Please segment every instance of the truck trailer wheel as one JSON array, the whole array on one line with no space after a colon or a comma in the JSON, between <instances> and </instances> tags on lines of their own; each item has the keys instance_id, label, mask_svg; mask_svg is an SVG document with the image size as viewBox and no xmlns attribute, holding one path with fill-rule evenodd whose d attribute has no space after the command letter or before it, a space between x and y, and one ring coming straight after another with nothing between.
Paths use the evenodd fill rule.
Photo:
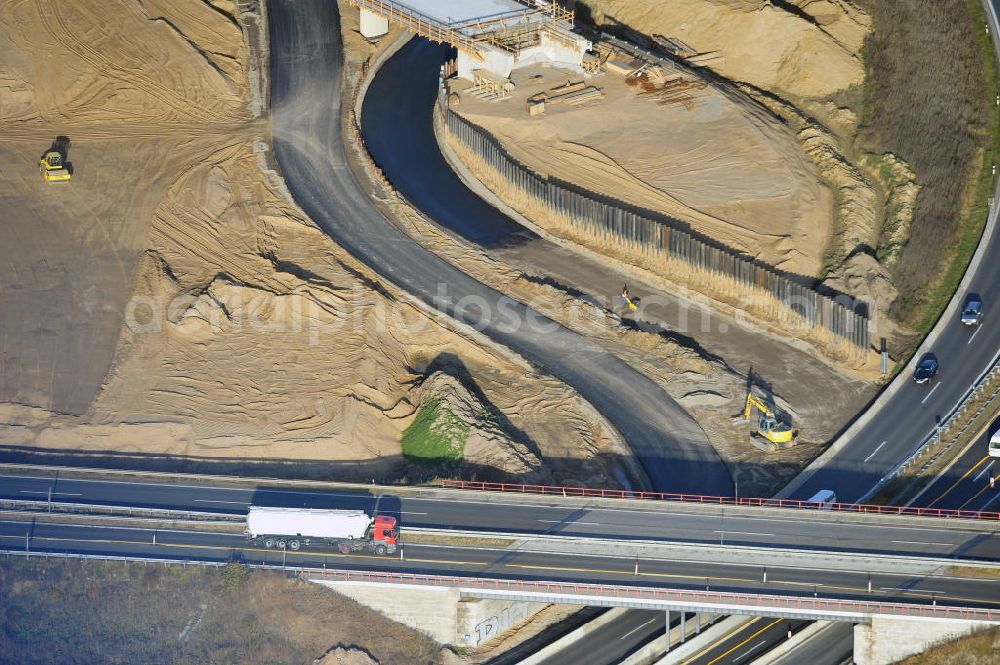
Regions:
<instances>
[{"instance_id":1,"label":"truck trailer wheel","mask_svg":"<svg viewBox=\"0 0 1000 665\"><path fill-rule=\"evenodd\" d=\"M374 550L377 555L385 555L387 550L386 546L382 544L379 544L375 546L375 550Z\"/></svg>"},{"instance_id":2,"label":"truck trailer wheel","mask_svg":"<svg viewBox=\"0 0 1000 665\"><path fill-rule=\"evenodd\" d=\"M278 539L280 540L277 540L276 545L277 549L281 549L282 550L286 549L286 545L287 545L286 541L282 539Z\"/></svg>"},{"instance_id":3,"label":"truck trailer wheel","mask_svg":"<svg viewBox=\"0 0 1000 665\"><path fill-rule=\"evenodd\" d=\"M349 554L351 550L351 546L347 543L340 543L338 546L339 551L343 554Z\"/></svg>"},{"instance_id":4,"label":"truck trailer wheel","mask_svg":"<svg viewBox=\"0 0 1000 665\"><path fill-rule=\"evenodd\" d=\"M274 548L275 542L273 538L265 538L263 542L264 547L268 549L270 549Z\"/></svg>"},{"instance_id":5,"label":"truck trailer wheel","mask_svg":"<svg viewBox=\"0 0 1000 665\"><path fill-rule=\"evenodd\" d=\"M301 547L301 542L297 540L293 540L289 542L289 548L294 551L298 551Z\"/></svg>"}]
</instances>

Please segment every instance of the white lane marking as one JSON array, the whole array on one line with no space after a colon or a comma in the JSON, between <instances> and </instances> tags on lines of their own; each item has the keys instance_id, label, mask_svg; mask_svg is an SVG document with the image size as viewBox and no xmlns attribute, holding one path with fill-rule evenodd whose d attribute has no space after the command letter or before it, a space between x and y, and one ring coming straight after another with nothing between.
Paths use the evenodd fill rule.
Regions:
<instances>
[{"instance_id":1,"label":"white lane marking","mask_svg":"<svg viewBox=\"0 0 1000 665\"><path fill-rule=\"evenodd\" d=\"M642 628L657 620L654 618L644 623L625 634L618 639L622 640L625 639Z\"/></svg>"},{"instance_id":2,"label":"white lane marking","mask_svg":"<svg viewBox=\"0 0 1000 665\"><path fill-rule=\"evenodd\" d=\"M883 591L907 593L913 595L925 595L946 594L947 592L939 590L928 590L916 588L902 587L880 587L879 589Z\"/></svg>"},{"instance_id":3,"label":"white lane marking","mask_svg":"<svg viewBox=\"0 0 1000 665\"><path fill-rule=\"evenodd\" d=\"M903 541L893 540L892 543L897 544L906 544L928 546L933 546L952 547L955 545L951 543L928 542L924 541Z\"/></svg>"},{"instance_id":4,"label":"white lane marking","mask_svg":"<svg viewBox=\"0 0 1000 665\"><path fill-rule=\"evenodd\" d=\"M876 447L874 451L865 458L864 461L866 464L888 441L883 441Z\"/></svg>"},{"instance_id":5,"label":"white lane marking","mask_svg":"<svg viewBox=\"0 0 1000 665\"><path fill-rule=\"evenodd\" d=\"M242 501L211 500L203 499L194 499L195 502L206 503L223 504L246 505L250 505L250 502Z\"/></svg>"},{"instance_id":6,"label":"white lane marking","mask_svg":"<svg viewBox=\"0 0 1000 665\"><path fill-rule=\"evenodd\" d=\"M536 521L543 523L564 523L568 525L588 525L599 526L601 523L591 522L570 521L564 520L545 520L539 519Z\"/></svg>"},{"instance_id":7,"label":"white lane marking","mask_svg":"<svg viewBox=\"0 0 1000 665\"><path fill-rule=\"evenodd\" d=\"M973 340L981 329L982 327L983 326L979 326L976 330L971 336L967 342L967 345L972 343Z\"/></svg>"},{"instance_id":8,"label":"white lane marking","mask_svg":"<svg viewBox=\"0 0 1000 665\"><path fill-rule=\"evenodd\" d=\"M995 460L991 460L988 465L981 470L973 479L973 483L974 482L978 481L990 468L994 464Z\"/></svg>"},{"instance_id":9,"label":"white lane marking","mask_svg":"<svg viewBox=\"0 0 1000 665\"><path fill-rule=\"evenodd\" d=\"M46 491L40 491L20 490L19 493L30 494L48 496L50 492ZM53 492L50 496L80 496L83 494L79 493Z\"/></svg>"},{"instance_id":10,"label":"white lane marking","mask_svg":"<svg viewBox=\"0 0 1000 665\"><path fill-rule=\"evenodd\" d=\"M762 645L766 644L766 639L757 644L752 647L734 660L735 663L741 660L757 649Z\"/></svg>"},{"instance_id":11,"label":"white lane marking","mask_svg":"<svg viewBox=\"0 0 1000 665\"><path fill-rule=\"evenodd\" d=\"M922 404L926 402L937 389L941 384L940 383L936 383L935 385L920 402Z\"/></svg>"},{"instance_id":12,"label":"white lane marking","mask_svg":"<svg viewBox=\"0 0 1000 665\"><path fill-rule=\"evenodd\" d=\"M723 533L731 535L745 535L756 536L775 537L777 534L769 533L743 532L739 531L731 531L727 530L723 531L719 530L714 530L713 533Z\"/></svg>"},{"instance_id":13,"label":"white lane marking","mask_svg":"<svg viewBox=\"0 0 1000 665\"><path fill-rule=\"evenodd\" d=\"M410 515L426 515L429 513L423 512L402 511L401 510L401 514Z\"/></svg>"}]
</instances>

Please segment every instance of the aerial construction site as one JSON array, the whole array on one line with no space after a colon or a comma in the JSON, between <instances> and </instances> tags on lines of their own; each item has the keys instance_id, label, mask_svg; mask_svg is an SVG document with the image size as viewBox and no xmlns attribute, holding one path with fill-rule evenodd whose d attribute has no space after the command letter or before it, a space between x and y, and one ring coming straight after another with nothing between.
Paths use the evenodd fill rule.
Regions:
<instances>
[{"instance_id":1,"label":"aerial construction site","mask_svg":"<svg viewBox=\"0 0 1000 665\"><path fill-rule=\"evenodd\" d=\"M913 639L879 631L882 610L780 612L772 599L753 612L702 599L669 606L580 601L514 584L593 584L653 593L735 593L997 613L992 520L1000 500L986 442L1000 425L1000 328L990 323L1000 264L994 255L995 140L1000 129L992 5L974 0L238 0L17 0L0 4L0 190L5 234L0 264L0 606L0 662L103 662L375 664L382 663L814 663L803 649L826 645L822 662L892 663L968 631L949 628ZM877 546L864 529L911 529L870 516L902 505L962 519L959 537L937 522ZM904 573L878 557L907 559Z\"/></svg>"}]
</instances>

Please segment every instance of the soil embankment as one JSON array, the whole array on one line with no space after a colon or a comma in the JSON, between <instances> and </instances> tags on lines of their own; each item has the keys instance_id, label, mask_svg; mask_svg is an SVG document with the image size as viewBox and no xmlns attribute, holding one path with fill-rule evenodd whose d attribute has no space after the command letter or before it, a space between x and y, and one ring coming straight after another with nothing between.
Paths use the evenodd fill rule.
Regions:
<instances>
[{"instance_id":1,"label":"soil embankment","mask_svg":"<svg viewBox=\"0 0 1000 665\"><path fill-rule=\"evenodd\" d=\"M170 468L202 462L225 468L332 477L424 480L438 473L610 485L622 480L617 437L576 393L550 377L533 373L521 361L425 313L337 246L288 200L283 184L267 166L266 127L253 119L255 67L242 30L261 15L240 15L232 2L87 2L49 6L39 2L6 3L0 10L5 57L0 76L2 198L9 232L0 269L3 353L0 362L0 420L7 448L20 456L32 451ZM457 466L410 465L400 443L435 376L452 380L468 412L493 414L488 427L469 423L468 444ZM58 133L69 137L73 180L62 187L48 186L37 175L37 158Z\"/></svg>"}]
</instances>

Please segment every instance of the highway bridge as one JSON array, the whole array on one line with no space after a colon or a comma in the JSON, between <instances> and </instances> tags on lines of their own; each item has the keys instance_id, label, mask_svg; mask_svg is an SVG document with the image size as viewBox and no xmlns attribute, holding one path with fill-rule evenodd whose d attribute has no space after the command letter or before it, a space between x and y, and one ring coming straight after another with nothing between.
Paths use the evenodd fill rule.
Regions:
<instances>
[{"instance_id":1,"label":"highway bridge","mask_svg":"<svg viewBox=\"0 0 1000 665\"><path fill-rule=\"evenodd\" d=\"M239 484L231 479L208 481L110 479L63 470L56 475L23 469L0 476L0 497L12 502L41 501L34 511L6 512L0 524L0 547L8 552L68 554L216 563L233 560L302 570L306 575L413 586L454 585L480 597L504 596L663 609L700 609L778 616L856 620L880 614L995 620L1000 606L998 580L982 578L974 571L997 565L997 521L934 518L551 496L521 497L425 489L294 486L272 481ZM495 325L504 298L433 255L388 223L359 187L341 140L341 48L335 4L326 0L268 1L271 40L273 146L280 169L300 206L340 244L426 304L484 332L573 386L626 436L658 490L732 495L732 484L701 429L657 386L616 358L558 325L544 335L525 326L512 333ZM911 385L905 373L797 485L792 495L805 498L818 488L832 487L848 502L861 498L950 411L1000 349L1000 326L986 325L973 333L947 319L925 345L942 360L942 380L930 391ZM248 548L233 518L252 504L372 508L377 498L380 510L398 513L406 529L425 536L437 532L514 540L516 547L412 543L398 560L315 551L279 552ZM50 502L205 512L209 528L110 523L90 516L43 514ZM986 260L969 274L967 286L992 302L1000 302L1000 262ZM996 497L975 487L962 496L965 507L989 508ZM487 312L455 306L463 296L477 296L490 305ZM959 484L981 480L974 450ZM995 234L985 237L982 253L995 258L1000 241ZM959 492L941 486L928 493L945 504ZM417 128L407 141L428 141L431 127ZM511 302L518 317L544 319L520 304ZM418 204L433 217L443 204L432 200ZM447 284L451 302L435 300L440 284Z\"/></svg>"},{"instance_id":2,"label":"highway bridge","mask_svg":"<svg viewBox=\"0 0 1000 665\"><path fill-rule=\"evenodd\" d=\"M314 578L325 568L328 579L400 584L459 587L473 597L526 599L599 605L692 610L851 620L880 615L1000 618L1000 579L987 579L1000 560L1000 520L991 514L980 520L690 502L532 495L436 488L410 488L198 477L185 481L175 476L134 475L25 467L6 469L0 477L0 501L10 509L0 523L0 544L4 550L29 553L71 553L219 563L235 560L249 564L307 569ZM288 552L252 547L243 534L242 517L251 505L357 509L396 515L403 526L403 553L399 558L339 553L323 546ZM123 523L92 517L94 511L116 506L118 518L176 519L169 526ZM183 524L194 517L198 528Z\"/></svg>"}]
</instances>

